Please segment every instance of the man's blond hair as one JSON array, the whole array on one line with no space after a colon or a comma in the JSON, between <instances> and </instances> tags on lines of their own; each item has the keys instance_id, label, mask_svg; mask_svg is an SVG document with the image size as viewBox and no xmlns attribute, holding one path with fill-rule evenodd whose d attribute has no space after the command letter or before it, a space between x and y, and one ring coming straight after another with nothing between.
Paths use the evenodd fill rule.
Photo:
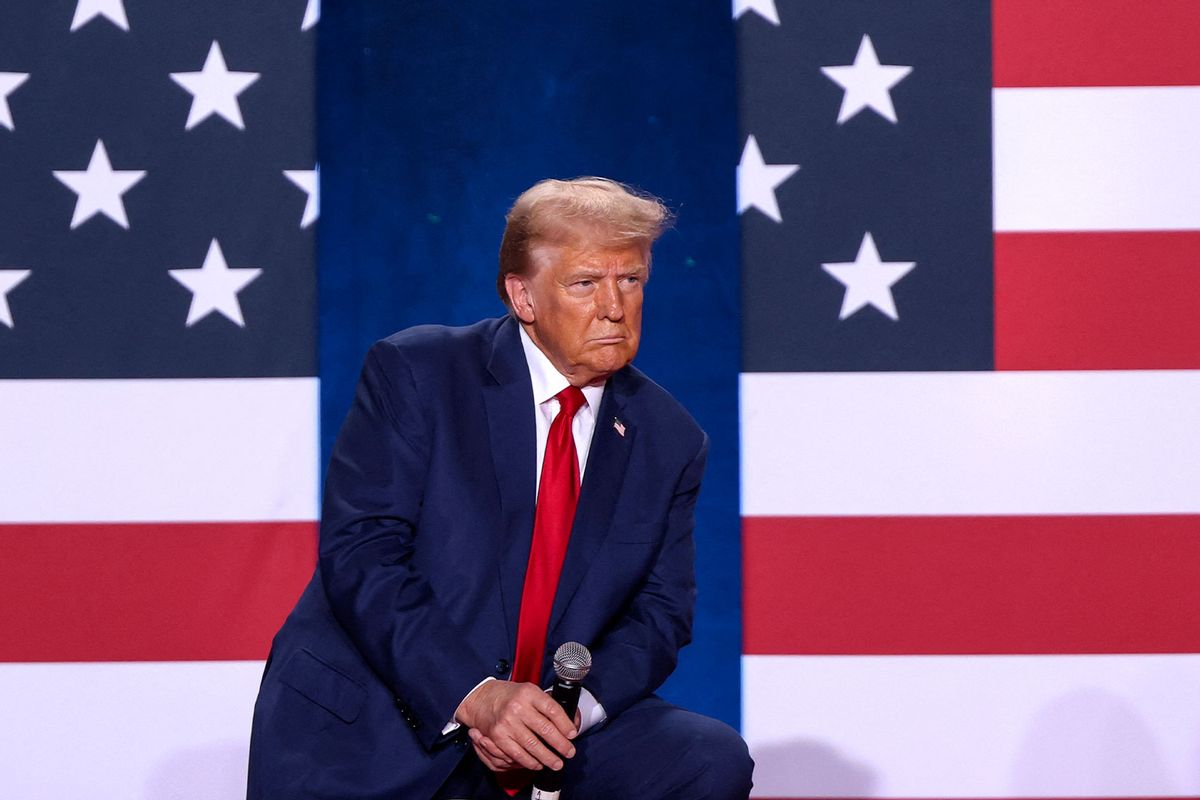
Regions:
<instances>
[{"instance_id":1,"label":"man's blond hair","mask_svg":"<svg viewBox=\"0 0 1200 800\"><path fill-rule=\"evenodd\" d=\"M642 244L648 250L673 219L671 213L659 198L607 178L583 177L570 180L547 179L537 183L518 197L506 216L507 223L500 247L497 290L505 305L511 307L505 279L510 274L525 275L532 269L530 252L537 244L570 244L580 242L597 247L619 247Z\"/></svg>"}]
</instances>

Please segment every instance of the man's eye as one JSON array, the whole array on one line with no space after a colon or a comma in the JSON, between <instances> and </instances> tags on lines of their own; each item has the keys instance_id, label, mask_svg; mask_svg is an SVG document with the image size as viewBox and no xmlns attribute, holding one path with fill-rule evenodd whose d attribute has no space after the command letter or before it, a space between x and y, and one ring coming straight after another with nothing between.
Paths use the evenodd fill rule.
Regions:
<instances>
[{"instance_id":1,"label":"man's eye","mask_svg":"<svg viewBox=\"0 0 1200 800\"><path fill-rule=\"evenodd\" d=\"M574 285L585 288L591 286L593 282L589 279L577 280Z\"/></svg>"}]
</instances>

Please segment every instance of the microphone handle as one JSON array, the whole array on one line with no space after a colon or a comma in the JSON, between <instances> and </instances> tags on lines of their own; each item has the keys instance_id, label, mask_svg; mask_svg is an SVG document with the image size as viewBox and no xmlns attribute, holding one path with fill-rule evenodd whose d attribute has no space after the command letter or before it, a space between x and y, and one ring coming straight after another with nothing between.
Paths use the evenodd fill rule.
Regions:
<instances>
[{"instance_id":1,"label":"microphone handle","mask_svg":"<svg viewBox=\"0 0 1200 800\"><path fill-rule=\"evenodd\" d=\"M544 769L535 772L531 800L559 800L562 781L563 770L556 771ZM581 686L579 682L558 678L552 686L551 696L562 708L573 723L577 709Z\"/></svg>"}]
</instances>

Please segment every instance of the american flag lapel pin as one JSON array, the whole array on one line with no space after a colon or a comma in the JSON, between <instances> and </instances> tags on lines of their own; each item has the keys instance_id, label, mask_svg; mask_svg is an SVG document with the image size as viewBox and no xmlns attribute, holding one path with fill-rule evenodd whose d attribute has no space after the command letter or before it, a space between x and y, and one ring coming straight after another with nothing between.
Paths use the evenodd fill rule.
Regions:
<instances>
[{"instance_id":1,"label":"american flag lapel pin","mask_svg":"<svg viewBox=\"0 0 1200 800\"><path fill-rule=\"evenodd\" d=\"M617 432L620 436L624 437L626 430L625 426L618 418L614 417L613 422L613 427Z\"/></svg>"}]
</instances>

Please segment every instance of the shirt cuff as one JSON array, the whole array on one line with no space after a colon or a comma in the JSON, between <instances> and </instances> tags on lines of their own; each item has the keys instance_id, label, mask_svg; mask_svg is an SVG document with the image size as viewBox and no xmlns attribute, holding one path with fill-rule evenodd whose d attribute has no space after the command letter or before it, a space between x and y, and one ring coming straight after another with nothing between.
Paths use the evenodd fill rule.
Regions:
<instances>
[{"instance_id":1,"label":"shirt cuff","mask_svg":"<svg viewBox=\"0 0 1200 800\"><path fill-rule=\"evenodd\" d=\"M452 718L450 722L442 728L441 735L444 736L454 732L460 728L461 724ZM464 699L485 683L497 679L493 676L488 676L473 687L466 697L464 695Z\"/></svg>"},{"instance_id":2,"label":"shirt cuff","mask_svg":"<svg viewBox=\"0 0 1200 800\"><path fill-rule=\"evenodd\" d=\"M605 721L607 716L603 707L587 689L581 687L578 709L581 716L580 735Z\"/></svg>"}]
</instances>

